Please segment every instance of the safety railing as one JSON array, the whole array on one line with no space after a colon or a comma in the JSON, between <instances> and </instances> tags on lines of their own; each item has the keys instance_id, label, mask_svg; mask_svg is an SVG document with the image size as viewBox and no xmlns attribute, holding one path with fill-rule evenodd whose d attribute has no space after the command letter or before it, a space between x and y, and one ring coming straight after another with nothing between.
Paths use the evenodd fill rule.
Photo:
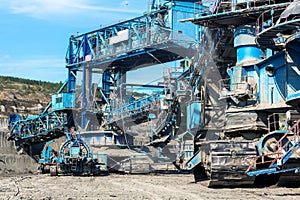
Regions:
<instances>
[{"instance_id":1,"label":"safety railing","mask_svg":"<svg viewBox=\"0 0 300 200\"><path fill-rule=\"evenodd\" d=\"M68 49L66 56L66 60L69 66L77 65L85 62L94 61L101 61L114 58L115 57L120 56L126 53L141 50L155 46L156 48L168 43L175 43L178 45L183 45L188 46L189 42L191 44L194 42L188 38L183 36L183 34L175 33L172 30L162 19L166 10L162 10L150 14L135 18L109 26L84 34L76 36L71 36L70 39Z\"/></svg>"},{"instance_id":2,"label":"safety railing","mask_svg":"<svg viewBox=\"0 0 300 200\"><path fill-rule=\"evenodd\" d=\"M300 130L300 120L298 120L287 132L283 134L283 136L272 145L272 148L273 152L264 154L258 156L252 157L247 158L246 161L249 166L247 170L245 171L250 175L256 175L266 173L278 173L281 171L280 166L281 166L286 163L293 154L295 150L299 150L300 134L299 136ZM268 164L268 168L274 170L259 170L255 172L250 172L250 170L254 168L257 165L261 165L264 164Z\"/></svg>"},{"instance_id":3,"label":"safety railing","mask_svg":"<svg viewBox=\"0 0 300 200\"><path fill-rule=\"evenodd\" d=\"M283 127L286 128L287 126L284 121L285 119L285 114L279 113L273 113L273 114L268 116L268 123L269 133L273 131L279 130L283 128ZM281 118L283 118L282 116L284 115L284 119Z\"/></svg>"},{"instance_id":4,"label":"safety railing","mask_svg":"<svg viewBox=\"0 0 300 200\"><path fill-rule=\"evenodd\" d=\"M256 24L256 34L258 34L264 30L268 28L276 25L280 23L282 23L299 18L300 16L294 16L290 18L284 18L280 19L283 9L284 9L290 5L294 0L288 0L284 1L279 2L281 3L276 3L274 0L274 4L277 4L282 6L276 7L275 7L262 13L258 18Z\"/></svg>"},{"instance_id":5,"label":"safety railing","mask_svg":"<svg viewBox=\"0 0 300 200\"><path fill-rule=\"evenodd\" d=\"M258 17L258 18L256 22L256 26L255 30L256 34L258 34L265 29L265 28L270 27L274 25L274 14L273 16L274 10L269 10L264 12ZM265 19L265 15L268 13L270 13L271 17L266 22Z\"/></svg>"},{"instance_id":6,"label":"safety railing","mask_svg":"<svg viewBox=\"0 0 300 200\"><path fill-rule=\"evenodd\" d=\"M149 46L155 45L172 40L171 35L171 31L166 29L158 28L158 27L151 30L147 31L146 31L142 29L138 30L139 32L140 30L139 39L136 34L137 33L134 33L130 32L128 37L123 41L117 42L119 41L114 41L110 37L108 44L107 42L107 46L103 45L99 45L95 50L95 56L91 59L102 59L107 57L108 55L113 57L123 53L129 52Z\"/></svg>"},{"instance_id":7,"label":"safety railing","mask_svg":"<svg viewBox=\"0 0 300 200\"><path fill-rule=\"evenodd\" d=\"M210 12L206 12L209 13L214 14L218 14L226 12L230 12L243 9L255 8L256 7L269 5L278 4L275 0L201 0L203 1L199 1L195 2L195 7L200 4L206 6L210 8ZM291 2L294 0L287 0L285 1L283 0L279 2L282 3L287 2ZM195 13L195 16L197 16L197 13ZM197 10L194 11L197 12Z\"/></svg>"}]
</instances>

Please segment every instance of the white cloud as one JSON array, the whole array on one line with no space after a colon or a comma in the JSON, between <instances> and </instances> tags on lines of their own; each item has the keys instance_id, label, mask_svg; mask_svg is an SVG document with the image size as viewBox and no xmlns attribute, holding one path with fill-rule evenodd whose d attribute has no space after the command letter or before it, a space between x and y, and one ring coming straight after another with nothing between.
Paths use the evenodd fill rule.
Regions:
<instances>
[{"instance_id":1,"label":"white cloud","mask_svg":"<svg viewBox=\"0 0 300 200\"><path fill-rule=\"evenodd\" d=\"M9 59L5 61L0 63L0 75L11 76L26 78L38 80L50 81L55 82L64 81L67 73L65 66L64 60L59 58L56 56L42 56L35 59L29 58L31 59L19 59L16 61L13 59Z\"/></svg>"},{"instance_id":2,"label":"white cloud","mask_svg":"<svg viewBox=\"0 0 300 200\"><path fill-rule=\"evenodd\" d=\"M2 60L5 59L3 60L8 59L12 57L8 54L3 54L5 55L0 55L0 59ZM1 53L1 49L0 51Z\"/></svg>"},{"instance_id":3,"label":"white cloud","mask_svg":"<svg viewBox=\"0 0 300 200\"><path fill-rule=\"evenodd\" d=\"M3 0L2 6L7 5L11 12L15 14L22 14L36 18L47 19L52 17L72 15L72 13L74 18L76 14L95 15L94 11L98 13L105 12L109 12L133 14L140 14L145 10L139 10L135 8L128 6L124 10L124 3L128 5L128 1L124 1L120 4L115 2L104 1L82 0L25 0L27 1L21 0ZM109 5L107 6L101 6L103 5ZM146 2L142 2L143 4Z\"/></svg>"}]
</instances>

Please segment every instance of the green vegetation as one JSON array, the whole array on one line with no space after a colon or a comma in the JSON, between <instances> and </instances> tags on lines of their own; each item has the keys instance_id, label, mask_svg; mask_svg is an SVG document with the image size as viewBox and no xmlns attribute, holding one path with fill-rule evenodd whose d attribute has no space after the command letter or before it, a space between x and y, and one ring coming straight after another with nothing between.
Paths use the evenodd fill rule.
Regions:
<instances>
[{"instance_id":1,"label":"green vegetation","mask_svg":"<svg viewBox=\"0 0 300 200\"><path fill-rule=\"evenodd\" d=\"M58 83L54 83L45 81L41 81L26 79L14 77L4 76L0 76L0 89L3 90L7 89L16 90L21 93L24 94L34 94L37 92L47 94L52 94L56 92L60 87L62 84L62 82Z\"/></svg>"}]
</instances>

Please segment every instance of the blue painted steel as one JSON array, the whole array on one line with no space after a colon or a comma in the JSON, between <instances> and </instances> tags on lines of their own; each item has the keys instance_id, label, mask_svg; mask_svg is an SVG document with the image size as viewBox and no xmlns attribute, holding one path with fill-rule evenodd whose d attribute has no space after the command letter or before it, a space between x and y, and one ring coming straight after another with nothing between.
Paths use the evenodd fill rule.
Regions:
<instances>
[{"instance_id":1,"label":"blue painted steel","mask_svg":"<svg viewBox=\"0 0 300 200\"><path fill-rule=\"evenodd\" d=\"M295 171L293 172L296 172L294 173L299 172L300 168L298 167L294 168L292 168L281 170L277 168L271 168L260 170L253 171L249 172L247 172L247 175L252 176L254 176L266 174L273 174L282 173Z\"/></svg>"},{"instance_id":2,"label":"blue painted steel","mask_svg":"<svg viewBox=\"0 0 300 200\"><path fill-rule=\"evenodd\" d=\"M297 35L289 39L286 45L287 52L290 57L288 61L287 70L287 97L286 99L288 104L291 104L295 105L300 103L300 52L300 47L299 49L300 41L300 34Z\"/></svg>"},{"instance_id":3,"label":"blue painted steel","mask_svg":"<svg viewBox=\"0 0 300 200\"><path fill-rule=\"evenodd\" d=\"M187 105L186 109L187 109L186 119L187 121L186 125L187 130L194 129L199 127L201 122L201 116L202 106L203 106L201 102L192 102L191 104Z\"/></svg>"},{"instance_id":4,"label":"blue painted steel","mask_svg":"<svg viewBox=\"0 0 300 200\"><path fill-rule=\"evenodd\" d=\"M258 75L255 69L254 64L258 63L262 59L264 55L262 51L255 42L254 28L247 26L243 26L235 29L234 38L234 46L236 49L237 55L237 59L236 66L229 68L227 72L230 78L229 80L223 80L221 88L225 88L228 90L223 90L220 97L231 97L235 104L239 104L238 98L242 96L249 95L256 96L260 93L257 90L257 86L259 85L258 80Z\"/></svg>"},{"instance_id":5,"label":"blue painted steel","mask_svg":"<svg viewBox=\"0 0 300 200\"><path fill-rule=\"evenodd\" d=\"M274 21L272 26L268 28L261 31L258 35L257 39L257 43L261 46L277 51L283 50L282 49L282 44L286 42L286 38L281 36L288 32L290 32L290 37L292 31L296 31L296 27L297 27L300 21L300 18L297 17L297 14L294 19L288 19L290 20L284 19L283 21L283 18L278 20L277 20L276 24Z\"/></svg>"},{"instance_id":6,"label":"blue painted steel","mask_svg":"<svg viewBox=\"0 0 300 200\"><path fill-rule=\"evenodd\" d=\"M300 67L300 48L299 50L300 42L300 34L296 35L289 39L287 43L286 42L286 47L287 51L291 57L293 61L298 67L299 69Z\"/></svg>"},{"instance_id":7,"label":"blue painted steel","mask_svg":"<svg viewBox=\"0 0 300 200\"><path fill-rule=\"evenodd\" d=\"M140 54L146 54L152 47L155 52L159 48L170 48L172 42L189 47L194 41L200 39L195 37L200 34L195 32L199 30L198 25L178 23L178 20L188 17L194 17L195 8L193 2L179 1L172 1L165 4L158 9L145 14L145 15L121 22L96 30L77 36L71 36L69 46L67 52L67 67L76 68L83 63L91 61L98 61L97 65L104 62L110 63L116 60L121 60L122 58L132 56L132 53L140 52ZM181 36L183 34L191 37L191 41L189 42Z\"/></svg>"},{"instance_id":8,"label":"blue painted steel","mask_svg":"<svg viewBox=\"0 0 300 200\"><path fill-rule=\"evenodd\" d=\"M294 152L292 151L290 151L283 157L281 163L282 161L282 166L284 164L290 159Z\"/></svg>"},{"instance_id":9,"label":"blue painted steel","mask_svg":"<svg viewBox=\"0 0 300 200\"><path fill-rule=\"evenodd\" d=\"M165 4L160 5L158 10L154 9L154 0L151 7L152 11L142 16L99 29L91 32L76 36L71 36L66 58L68 71L68 93L55 94L52 98L52 112L30 117L25 120L18 119L14 124L10 139L18 140L42 138L43 141L53 139L53 134L56 133L55 137L63 135L65 127L68 123L63 112L64 111L75 107L76 74L77 70L82 70L82 95L81 108L83 108L80 125L85 129L88 121L86 116L87 110L92 109L92 76L91 71L96 68L102 74L102 89L106 102L112 105L99 113L108 116L107 120L110 125L125 118L132 119L133 115L145 114L146 120L155 118L154 114L149 114L149 108L157 103L168 103L167 107L169 119L162 122L162 127L165 131L163 136L156 134L157 136L166 139L174 139L174 135L169 134L174 126L176 117L175 108L171 109L177 99L167 102L165 97L158 95L149 96L138 99L133 98L124 104L114 105L114 99L110 99L112 79L117 83L117 87L121 88L121 96L126 97L122 93L126 85L126 72L131 69L133 62L127 62L127 65L123 64L125 59L147 55L147 59L153 59L150 55L163 49L174 48L187 48L201 40L199 31L206 31L197 26L187 23L178 23L179 19L195 17L195 1L169 1ZM263 109L270 109L273 104L277 104L282 113L289 109L284 103L299 102L300 98L300 65L300 34L286 44L286 50L270 56L265 60L261 61L265 55L255 42L254 28L246 26L235 29L234 44L237 54L236 66L232 67L227 71L230 77L230 92L235 91L235 87L244 82L258 85L258 104L246 107L242 103L243 111L239 110L239 105L234 112L249 112L248 108L257 111L257 106L263 113ZM92 155L87 144L96 145L109 145L114 143L121 146L133 145L133 137L127 134L115 134L111 132L85 135L85 140L81 139L79 135L73 136L69 134L69 140L62 146L60 153L62 157L58 156L52 159L52 149L49 145L43 151L40 163L47 163L52 162L71 166L74 160L86 161L93 158L107 165L107 156L100 154ZM248 172L250 176L279 173L299 170L299 168L281 169L281 166L285 164L293 154L293 148L299 146L299 141L291 139L284 148L286 154L267 169ZM205 105L201 102L193 102L186 105L186 134L191 129L200 130ZM287 130L283 130L267 134L260 139L257 145L258 155L263 155L268 150L265 138L285 134ZM187 163L187 167L193 168L202 162L201 151L198 151ZM237 4L246 3L249 7L249 0L237 0L232 2L232 11ZM183 156L190 157L193 151L186 151ZM86 149L86 154L82 155L81 148L82 144ZM169 56L170 52L161 52L162 57ZM166 158L162 154L162 148L159 147L160 158ZM187 43L186 36L191 38ZM215 45L218 39L213 38ZM173 60L180 59L177 55ZM138 62L143 59L131 60ZM156 133L162 133L160 128ZM191 99L198 98L192 95ZM71 151L65 152L68 147ZM199 73L195 73L198 79ZM258 122L264 122L265 118ZM227 106L231 107L232 102ZM250 82L250 77L254 77Z\"/></svg>"},{"instance_id":10,"label":"blue painted steel","mask_svg":"<svg viewBox=\"0 0 300 200\"><path fill-rule=\"evenodd\" d=\"M44 109L41 114L42 115L46 114L49 110L50 107L52 107L52 98L51 100L48 104ZM59 93L60 93L64 90L68 83L68 78L62 85L58 91L56 92Z\"/></svg>"},{"instance_id":11,"label":"blue painted steel","mask_svg":"<svg viewBox=\"0 0 300 200\"><path fill-rule=\"evenodd\" d=\"M151 112L148 116L149 119L155 119L156 117L156 115L152 113Z\"/></svg>"},{"instance_id":12,"label":"blue painted steel","mask_svg":"<svg viewBox=\"0 0 300 200\"><path fill-rule=\"evenodd\" d=\"M10 114L8 120L8 127L9 129L15 125L13 124L18 122L18 121L23 119L23 117L21 115L17 114ZM18 127L17 129L19 129Z\"/></svg>"},{"instance_id":13,"label":"blue painted steel","mask_svg":"<svg viewBox=\"0 0 300 200\"><path fill-rule=\"evenodd\" d=\"M108 165L107 159L107 155L105 154L93 154L93 158L98 160L96 161L103 167L101 168L105 168L107 171L107 163Z\"/></svg>"},{"instance_id":14,"label":"blue painted steel","mask_svg":"<svg viewBox=\"0 0 300 200\"><path fill-rule=\"evenodd\" d=\"M39 163L41 164L45 164L50 163L54 160L52 160L53 153L53 149L50 145L53 143L53 139L52 141L47 142L44 147L41 153L41 158L39 159Z\"/></svg>"},{"instance_id":15,"label":"blue painted steel","mask_svg":"<svg viewBox=\"0 0 300 200\"><path fill-rule=\"evenodd\" d=\"M88 158L92 157L92 155L89 147L81 138L79 134L76 134L76 138L72 135L69 136L70 139L65 142L62 146L60 150L60 156L63 162L67 159L70 159L69 156L73 157L71 158L80 158L84 157ZM84 155L81 155L80 148L82 146L84 147L86 151ZM65 150L67 149L68 147L70 150L70 155L66 154Z\"/></svg>"},{"instance_id":16,"label":"blue painted steel","mask_svg":"<svg viewBox=\"0 0 300 200\"><path fill-rule=\"evenodd\" d=\"M40 142L43 137L42 141L48 141L57 137L64 135L63 129L67 122L66 121L66 116L62 113L57 113L53 111L52 112L45 114L37 116L32 117L31 119L19 120L15 123L14 123L9 136L7 140L13 140L17 141L21 140L32 139L32 140L36 139L36 142Z\"/></svg>"},{"instance_id":17,"label":"blue painted steel","mask_svg":"<svg viewBox=\"0 0 300 200\"><path fill-rule=\"evenodd\" d=\"M256 65L259 69L258 73L259 79L259 100L260 104L263 104L267 106L270 106L277 103L284 102L287 92L286 83L288 78L286 75L286 57L284 52L280 52L272 56L261 62ZM273 74L271 77L267 70L267 66L273 68Z\"/></svg>"},{"instance_id":18,"label":"blue painted steel","mask_svg":"<svg viewBox=\"0 0 300 200\"><path fill-rule=\"evenodd\" d=\"M245 71L242 67L238 66L237 67L233 67L229 70L226 72L229 74L230 78L230 91L234 91L235 88L234 87L238 84L240 84L244 76L245 78L246 74Z\"/></svg>"},{"instance_id":19,"label":"blue painted steel","mask_svg":"<svg viewBox=\"0 0 300 200\"><path fill-rule=\"evenodd\" d=\"M298 104L300 100L300 91L295 92L294 94L287 96L286 100L287 104Z\"/></svg>"},{"instance_id":20,"label":"blue painted steel","mask_svg":"<svg viewBox=\"0 0 300 200\"><path fill-rule=\"evenodd\" d=\"M126 133L125 133L121 135L117 135L115 138L115 143L116 145L121 147L124 146L122 147L127 147L133 145L133 137L130 135Z\"/></svg>"},{"instance_id":21,"label":"blue painted steel","mask_svg":"<svg viewBox=\"0 0 300 200\"><path fill-rule=\"evenodd\" d=\"M237 49L237 61L236 65L239 66L245 66L253 64L259 61L264 57L264 53L262 51L257 45L255 42L254 28L250 27L242 27L236 29L234 37L234 45Z\"/></svg>"},{"instance_id":22,"label":"blue painted steel","mask_svg":"<svg viewBox=\"0 0 300 200\"><path fill-rule=\"evenodd\" d=\"M248 172L247 171L247 175L251 176L255 176L265 174L274 174L278 171L277 170L276 168L266 168L268 169L259 170Z\"/></svg>"},{"instance_id":23,"label":"blue painted steel","mask_svg":"<svg viewBox=\"0 0 300 200\"><path fill-rule=\"evenodd\" d=\"M287 85L287 96L290 96L297 93L298 92L300 92L300 83L299 85L300 79L300 66L295 65L295 62L291 61L286 61L288 62L286 67ZM300 51L299 53L299 59L300 57Z\"/></svg>"},{"instance_id":24,"label":"blue painted steel","mask_svg":"<svg viewBox=\"0 0 300 200\"><path fill-rule=\"evenodd\" d=\"M56 94L52 95L52 110L55 111L67 109L70 109L75 108L75 102L76 94L74 93L58 93L60 94Z\"/></svg>"},{"instance_id":25,"label":"blue painted steel","mask_svg":"<svg viewBox=\"0 0 300 200\"><path fill-rule=\"evenodd\" d=\"M122 119L127 117L131 117L132 115L140 113L144 113L148 111L149 110L149 106L157 101L159 101L163 99L164 97L160 95L154 95L152 96L148 96L137 99L129 102L121 107L117 107L112 110L107 110L108 114L111 116L108 120L110 124L111 123L117 120Z\"/></svg>"},{"instance_id":26,"label":"blue painted steel","mask_svg":"<svg viewBox=\"0 0 300 200\"><path fill-rule=\"evenodd\" d=\"M201 155L201 151L198 151L198 152L194 154L194 155L186 164L186 166L190 169L192 169L196 166L202 161L201 158L202 160Z\"/></svg>"},{"instance_id":27,"label":"blue painted steel","mask_svg":"<svg viewBox=\"0 0 300 200\"><path fill-rule=\"evenodd\" d=\"M66 90L70 93L75 92L76 86L76 71L74 70L70 70L72 69L68 68L68 90Z\"/></svg>"},{"instance_id":28,"label":"blue painted steel","mask_svg":"<svg viewBox=\"0 0 300 200\"><path fill-rule=\"evenodd\" d=\"M42 170L45 166L50 165L50 167L54 167L57 175L57 172L65 174L87 174L100 175L102 171L107 173L107 155L103 154L92 154L88 145L81 139L80 134L72 132L74 133L66 133L67 140L61 147L58 152L53 149L49 146L49 142L43 149L42 158L39 162L41 164Z\"/></svg>"},{"instance_id":29,"label":"blue painted steel","mask_svg":"<svg viewBox=\"0 0 300 200\"><path fill-rule=\"evenodd\" d=\"M80 126L85 129L88 122L86 110L89 110L91 107L90 102L91 104L90 93L91 95L90 91L92 87L91 82L91 76L90 69L84 66L83 69L83 75L82 79L83 79L82 83L81 92L82 97L81 106L84 110L81 113L81 119ZM84 49L86 51L87 51L85 47Z\"/></svg>"},{"instance_id":30,"label":"blue painted steel","mask_svg":"<svg viewBox=\"0 0 300 200\"><path fill-rule=\"evenodd\" d=\"M110 79L111 73L109 71L105 71L104 73L103 71L102 80L102 90L104 95L106 99L109 99L110 93L110 88L112 83L111 83ZM103 100L104 102L104 99Z\"/></svg>"},{"instance_id":31,"label":"blue painted steel","mask_svg":"<svg viewBox=\"0 0 300 200\"><path fill-rule=\"evenodd\" d=\"M74 69L72 72L71 68L68 68L68 88L67 92L75 92L76 86L76 72ZM74 45L71 38L73 38L73 35L69 40L69 48L68 46L69 51L67 52L66 59L67 64L69 65L73 64L74 56L73 52L74 50L73 44Z\"/></svg>"},{"instance_id":32,"label":"blue painted steel","mask_svg":"<svg viewBox=\"0 0 300 200\"><path fill-rule=\"evenodd\" d=\"M297 137L293 137L289 138L287 132L287 130L277 130L279 131L272 132L265 136L265 137L261 138L257 146L258 154L259 155L265 155L275 153L282 153L281 157L272 158L277 162L275 162L265 169L252 171L246 173L250 176L265 174L271 174L282 173L290 171L299 171L299 168L291 168L282 170L281 167L291 158L295 151L298 151L299 147L299 138ZM278 152L274 152L269 150L266 145L268 140L266 140L266 138L270 139L274 138L275 140L273 141L277 141L276 138L280 138L280 143L283 147L277 147L279 148ZM298 124L295 124L294 127L298 126ZM279 137L275 136L279 135ZM293 130L295 129L290 129Z\"/></svg>"},{"instance_id":33,"label":"blue painted steel","mask_svg":"<svg viewBox=\"0 0 300 200\"><path fill-rule=\"evenodd\" d=\"M188 1L173 1L173 2L169 4L174 4L168 6L172 9L170 9L168 14L169 16L172 21L171 25L172 24L171 28L174 34L175 34L174 37L176 37L176 34L181 35L187 36L191 38L193 40L199 41L200 40L198 30L199 32L199 26L195 25L191 23L179 23L177 22L181 19L192 18L195 16L195 13L201 13L204 7L203 6L199 6L195 7L194 1L186 2Z\"/></svg>"},{"instance_id":34,"label":"blue painted steel","mask_svg":"<svg viewBox=\"0 0 300 200\"><path fill-rule=\"evenodd\" d=\"M277 136L281 137L288 131L286 130L277 130L275 131L270 133L261 138L260 139L257 144L257 154L259 155L263 155L265 151L268 151L268 149L266 145L266 141L265 139L271 136L275 138Z\"/></svg>"},{"instance_id":35,"label":"blue painted steel","mask_svg":"<svg viewBox=\"0 0 300 200\"><path fill-rule=\"evenodd\" d=\"M237 48L237 64L235 65L248 65L257 62L262 59L264 55L261 50L261 49L255 46L240 46L238 47Z\"/></svg>"}]
</instances>

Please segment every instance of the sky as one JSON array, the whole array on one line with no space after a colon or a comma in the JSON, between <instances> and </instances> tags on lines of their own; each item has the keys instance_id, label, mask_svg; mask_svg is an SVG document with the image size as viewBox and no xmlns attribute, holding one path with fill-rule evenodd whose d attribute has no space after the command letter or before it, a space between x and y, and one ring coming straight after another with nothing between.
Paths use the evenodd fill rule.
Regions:
<instances>
[{"instance_id":1,"label":"sky","mask_svg":"<svg viewBox=\"0 0 300 200\"><path fill-rule=\"evenodd\" d=\"M72 34L88 32L119 21L142 15L147 10L148 0L53 0L0 0L0 75L7 76L12 76L37 80L56 82L65 81L67 73L65 60L65 56L67 49L68 39Z\"/></svg>"}]
</instances>

